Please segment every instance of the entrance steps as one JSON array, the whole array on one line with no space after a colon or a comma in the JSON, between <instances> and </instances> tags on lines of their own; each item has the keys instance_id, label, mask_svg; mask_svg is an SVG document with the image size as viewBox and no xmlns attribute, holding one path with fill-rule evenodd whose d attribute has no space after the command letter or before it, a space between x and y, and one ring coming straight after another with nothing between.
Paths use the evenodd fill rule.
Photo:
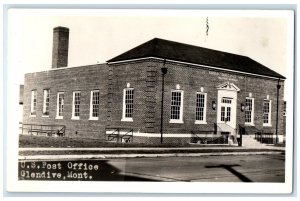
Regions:
<instances>
[{"instance_id":1,"label":"entrance steps","mask_svg":"<svg viewBox=\"0 0 300 201\"><path fill-rule=\"evenodd\" d=\"M243 135L242 138L242 146L245 147L266 147L267 145L260 142L255 139L255 135Z\"/></svg>"}]
</instances>

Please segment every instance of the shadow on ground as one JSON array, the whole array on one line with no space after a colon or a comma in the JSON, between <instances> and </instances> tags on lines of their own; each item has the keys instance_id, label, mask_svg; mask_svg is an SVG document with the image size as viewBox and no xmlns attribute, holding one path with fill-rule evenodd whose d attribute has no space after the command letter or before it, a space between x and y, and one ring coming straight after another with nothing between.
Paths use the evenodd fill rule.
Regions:
<instances>
[{"instance_id":1,"label":"shadow on ground","mask_svg":"<svg viewBox=\"0 0 300 201\"><path fill-rule=\"evenodd\" d=\"M222 164L218 165L210 166L205 166L205 168L222 168L228 171L234 175L238 178L243 182L253 182L253 181L244 175L234 169L233 167L240 166L240 165L235 164L231 165Z\"/></svg>"}]
</instances>

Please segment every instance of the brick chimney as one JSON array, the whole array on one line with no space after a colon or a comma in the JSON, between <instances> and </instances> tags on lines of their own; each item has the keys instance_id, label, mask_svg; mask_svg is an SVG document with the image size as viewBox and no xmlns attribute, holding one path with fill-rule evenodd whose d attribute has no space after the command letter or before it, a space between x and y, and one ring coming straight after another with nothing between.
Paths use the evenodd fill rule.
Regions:
<instances>
[{"instance_id":1,"label":"brick chimney","mask_svg":"<svg viewBox=\"0 0 300 201\"><path fill-rule=\"evenodd\" d=\"M53 42L52 61L52 68L54 69L56 68L67 67L68 63L68 56L69 36L69 29L65 27L62 27L58 26L60 27L55 27L53 30Z\"/></svg>"}]
</instances>

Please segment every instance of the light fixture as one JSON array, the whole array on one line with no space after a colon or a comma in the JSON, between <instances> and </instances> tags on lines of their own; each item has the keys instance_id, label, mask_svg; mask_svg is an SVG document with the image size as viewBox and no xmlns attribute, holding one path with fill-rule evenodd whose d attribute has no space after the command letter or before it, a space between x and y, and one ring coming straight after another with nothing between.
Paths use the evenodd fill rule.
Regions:
<instances>
[{"instance_id":1,"label":"light fixture","mask_svg":"<svg viewBox=\"0 0 300 201\"><path fill-rule=\"evenodd\" d=\"M212 101L212 109L215 110L217 105L216 106L216 102L214 101Z\"/></svg>"},{"instance_id":2,"label":"light fixture","mask_svg":"<svg viewBox=\"0 0 300 201\"><path fill-rule=\"evenodd\" d=\"M279 84L277 84L277 89L280 89L281 87L281 85Z\"/></svg>"},{"instance_id":3,"label":"light fixture","mask_svg":"<svg viewBox=\"0 0 300 201\"><path fill-rule=\"evenodd\" d=\"M165 67L163 67L162 66L161 71L163 75L167 74L167 70L169 70Z\"/></svg>"},{"instance_id":4,"label":"light fixture","mask_svg":"<svg viewBox=\"0 0 300 201\"><path fill-rule=\"evenodd\" d=\"M241 111L244 112L245 108L245 107L244 103L241 103Z\"/></svg>"}]
</instances>

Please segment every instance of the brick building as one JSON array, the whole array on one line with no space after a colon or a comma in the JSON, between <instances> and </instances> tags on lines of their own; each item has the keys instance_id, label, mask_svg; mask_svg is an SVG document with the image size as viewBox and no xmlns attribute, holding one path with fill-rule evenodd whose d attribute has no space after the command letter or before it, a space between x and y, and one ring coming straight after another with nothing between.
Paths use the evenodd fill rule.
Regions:
<instances>
[{"instance_id":1,"label":"brick building","mask_svg":"<svg viewBox=\"0 0 300 201\"><path fill-rule=\"evenodd\" d=\"M179 143L202 142L209 139L217 141L221 139L233 141L242 134L253 134L259 132L265 133L283 135L283 102L284 77L248 57L155 38L116 57L107 61L107 63L76 67L67 67L69 29L62 27L54 28L52 69L41 72L25 74L23 124L31 125L29 131L38 130L38 126L43 125L47 126L62 125L65 129L65 135L88 138L95 138L146 143L160 143L162 133L164 143ZM164 98L162 106L162 95Z\"/></svg>"}]
</instances>

